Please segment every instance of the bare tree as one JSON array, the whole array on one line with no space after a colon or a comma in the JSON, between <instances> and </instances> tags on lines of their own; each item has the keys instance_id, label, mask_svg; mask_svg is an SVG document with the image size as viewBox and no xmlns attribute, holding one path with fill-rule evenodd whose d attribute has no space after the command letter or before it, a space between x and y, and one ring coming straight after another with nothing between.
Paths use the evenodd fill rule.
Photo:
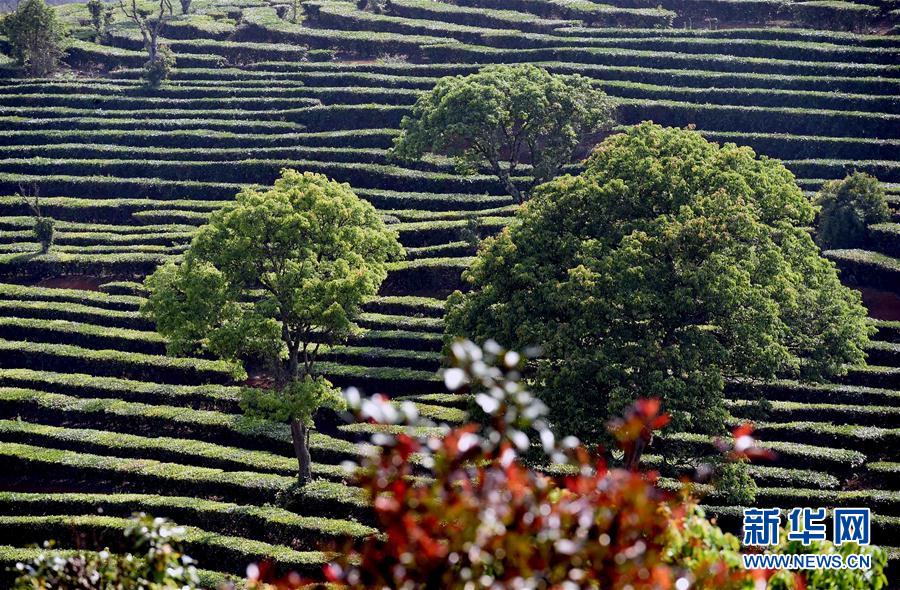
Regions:
<instances>
[{"instance_id":1,"label":"bare tree","mask_svg":"<svg viewBox=\"0 0 900 590\"><path fill-rule=\"evenodd\" d=\"M151 11L138 7L137 0L119 0L120 7L127 18L134 22L138 27L143 38L144 46L148 53L149 61L152 62L156 61L159 45L159 34L164 24L173 14L173 6L171 0L159 0L159 10Z\"/></svg>"}]
</instances>

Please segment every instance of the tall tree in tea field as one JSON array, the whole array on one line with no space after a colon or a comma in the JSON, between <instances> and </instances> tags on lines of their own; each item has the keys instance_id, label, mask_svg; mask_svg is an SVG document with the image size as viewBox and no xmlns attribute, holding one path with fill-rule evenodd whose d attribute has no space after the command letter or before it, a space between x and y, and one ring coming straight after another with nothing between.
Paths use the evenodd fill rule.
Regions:
<instances>
[{"instance_id":1,"label":"tall tree in tea field","mask_svg":"<svg viewBox=\"0 0 900 590\"><path fill-rule=\"evenodd\" d=\"M435 87L416 102L410 115L402 120L402 133L395 141L393 153L404 159L415 159L428 151L453 156L462 172L472 172L485 164L499 178L507 192L519 202L523 201L532 187L552 179L569 163L580 144L591 134L610 129L613 123L613 103L590 79L579 75L554 75L533 64L489 66L472 75L447 77L439 80ZM532 179L524 189L514 179L524 158L530 162Z\"/></svg>"},{"instance_id":2,"label":"tall tree in tea field","mask_svg":"<svg viewBox=\"0 0 900 590\"><path fill-rule=\"evenodd\" d=\"M473 291L450 298L447 332L480 340L492 339L519 349L540 345L544 353L531 369L535 390L550 407L554 428L589 442L602 439L604 420L644 396L660 398L674 428L705 432L722 430L726 415L722 393L726 380L738 377L769 378L781 375L815 380L845 371L847 365L864 362L864 347L871 332L859 294L840 284L834 264L823 258L808 232L816 211L781 162L756 155L748 148L710 143L697 132L644 123L605 140L586 162L582 174L563 176L539 188L511 225L498 236L487 240L466 276Z\"/></svg>"},{"instance_id":3,"label":"tall tree in tea field","mask_svg":"<svg viewBox=\"0 0 900 590\"><path fill-rule=\"evenodd\" d=\"M201 348L224 359L260 358L266 361L274 374L274 390L248 389L242 404L247 413L290 422L302 484L311 478L308 442L312 414L318 407L340 405L340 394L316 370L316 359L322 347L345 341L357 327L355 320L364 301L376 294L387 275L387 262L404 255L395 233L387 228L371 205L357 197L347 185L331 181L323 175L284 170L271 190L244 189L234 202L215 212L197 234L180 264L169 263L161 267L145 281L150 295L142 310L156 322L158 331L168 338L170 352L183 353Z\"/></svg>"}]
</instances>

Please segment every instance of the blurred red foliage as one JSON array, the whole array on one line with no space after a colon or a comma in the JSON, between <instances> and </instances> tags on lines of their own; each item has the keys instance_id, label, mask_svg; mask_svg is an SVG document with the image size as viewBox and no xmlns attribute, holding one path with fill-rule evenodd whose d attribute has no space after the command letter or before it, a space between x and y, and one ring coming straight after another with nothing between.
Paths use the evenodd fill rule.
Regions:
<instances>
[{"instance_id":1,"label":"blurred red foliage","mask_svg":"<svg viewBox=\"0 0 900 590\"><path fill-rule=\"evenodd\" d=\"M408 434L378 435L374 441L383 449L359 468L357 483L372 496L377 527L384 535L366 540L361 547L342 547L341 557L326 568L325 578L348 588L444 589L453 590L540 588L549 589L659 590L692 588L733 588L749 581L750 573L720 564L715 551L694 561L692 572L672 563L670 548L672 526L685 528L693 502L688 496L666 492L657 486L657 473L637 470L641 452L656 431L668 423L657 399L639 400L624 416L609 425L611 433L625 453L625 468L609 468L600 453L592 454L572 439L557 443L543 419L546 407L522 388L517 370L521 358L499 351L464 349L456 351L458 369L450 369L446 378L449 387L474 392L487 420L447 431L445 435L419 439ZM398 407L382 396L356 402L357 418L377 423L416 424L415 409L408 405ZM757 449L745 426L735 431L735 441L743 445L734 456L750 457ZM298 578L272 581L264 570L259 577L279 589L297 588ZM537 448L543 450L543 466L530 466L522 457ZM541 444L531 443L536 433Z\"/></svg>"}]
</instances>

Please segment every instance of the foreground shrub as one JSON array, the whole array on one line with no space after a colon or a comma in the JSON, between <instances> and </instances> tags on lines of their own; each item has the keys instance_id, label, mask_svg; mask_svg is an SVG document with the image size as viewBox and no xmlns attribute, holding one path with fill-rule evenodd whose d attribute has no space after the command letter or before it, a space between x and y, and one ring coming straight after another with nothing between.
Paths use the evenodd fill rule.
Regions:
<instances>
[{"instance_id":1,"label":"foreground shrub","mask_svg":"<svg viewBox=\"0 0 900 590\"><path fill-rule=\"evenodd\" d=\"M45 4L44 0L23 0L15 11L5 16L0 24L0 32L7 35L12 55L19 64L23 65L30 76L45 76L55 71L63 54L62 43L65 34L63 26L58 20L54 9Z\"/></svg>"},{"instance_id":2,"label":"foreground shrub","mask_svg":"<svg viewBox=\"0 0 900 590\"><path fill-rule=\"evenodd\" d=\"M419 439L407 434L377 434L372 441L384 448L364 461L357 480L374 500L377 525L384 535L367 539L361 547L348 545L343 558L326 568L330 580L354 588L512 589L517 588L641 590L684 589L748 590L764 587L767 579L771 588L882 588L886 582L883 573L885 554L879 550L848 546L848 551L872 553L874 568L869 572L823 572L795 573L742 570L738 540L713 526L691 500L659 489L655 474L620 468L609 469L602 458L591 455L573 439L558 442L547 428L545 406L523 387L520 377L523 357L489 342L483 350L468 341L453 344L454 366L444 374L449 390L470 390L485 417L483 424L470 424L435 437ZM609 425L626 454L667 421L655 400L640 400L625 417ZM412 404L397 406L384 398L362 399L353 391L347 391L348 403L357 410L358 418L384 425L421 425ZM746 430L740 430L728 457L745 460L761 452ZM539 462L558 476L549 476L524 464L523 455L534 448ZM825 543L805 548L784 545L779 552L831 552L833 548ZM257 586L265 586L271 566L250 568ZM304 581L297 576L271 582L277 588L299 587ZM423 481L414 477L423 465L434 479Z\"/></svg>"},{"instance_id":3,"label":"foreground shrub","mask_svg":"<svg viewBox=\"0 0 900 590\"><path fill-rule=\"evenodd\" d=\"M78 553L65 557L42 552L32 563L17 563L17 569L24 573L15 580L13 590L193 590L200 582L193 560L180 551L177 541L183 530L162 518L153 518L140 513L134 517L125 532L126 537L134 538L134 554L114 555L106 549L97 553Z\"/></svg>"},{"instance_id":4,"label":"foreground shrub","mask_svg":"<svg viewBox=\"0 0 900 590\"><path fill-rule=\"evenodd\" d=\"M814 380L846 371L846 365L864 362L864 347L871 332L859 294L842 285L832 264L821 256L806 228L813 222L814 208L781 163L728 143L719 148L696 132L644 123L605 140L587 161L579 176L563 176L541 187L517 215L518 221L487 241L465 277L474 287L469 294L455 294L448 303L447 334L492 339L523 349L540 345L544 353L528 368L539 396L550 407L550 419L557 429L592 443L604 440L603 419L621 413L639 396L660 397L676 431L713 432L722 430L725 416L722 393L726 376L768 378L786 374Z\"/></svg>"},{"instance_id":5,"label":"foreground shrub","mask_svg":"<svg viewBox=\"0 0 900 590\"><path fill-rule=\"evenodd\" d=\"M880 548L860 546L854 543L847 543L838 547L827 541L816 541L807 546L797 541L786 541L787 529L779 527L779 543L768 552L778 554L839 554L845 556L852 554L862 554L871 556L873 566L871 570L810 570L799 572L784 570L742 570L740 538L724 532L707 519L703 510L689 500L679 512L669 512L673 522L667 532L665 558L668 563L678 566L683 573L683 579L690 582L684 588L718 590L838 590L879 590L887 587L887 553Z\"/></svg>"},{"instance_id":6,"label":"foreground shrub","mask_svg":"<svg viewBox=\"0 0 900 590\"><path fill-rule=\"evenodd\" d=\"M884 189L875 177L857 172L839 181L831 181L824 184L816 198L817 204L821 207L816 234L816 241L822 249L843 249L860 248L867 245L869 236L868 225L890 221L890 213Z\"/></svg>"}]
</instances>

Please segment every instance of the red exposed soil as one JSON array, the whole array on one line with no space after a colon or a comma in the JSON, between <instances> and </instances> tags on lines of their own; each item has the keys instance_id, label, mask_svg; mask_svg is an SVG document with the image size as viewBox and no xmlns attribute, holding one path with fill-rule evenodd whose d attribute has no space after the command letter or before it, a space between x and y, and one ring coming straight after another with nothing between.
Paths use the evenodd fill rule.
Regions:
<instances>
[{"instance_id":1,"label":"red exposed soil","mask_svg":"<svg viewBox=\"0 0 900 590\"><path fill-rule=\"evenodd\" d=\"M250 376L241 384L248 387L264 389L270 389L274 387L274 379L270 376L262 372L256 372L249 370Z\"/></svg>"},{"instance_id":2,"label":"red exposed soil","mask_svg":"<svg viewBox=\"0 0 900 590\"><path fill-rule=\"evenodd\" d=\"M883 320L900 320L900 296L896 293L888 291L883 291L870 288L859 288L862 294L863 302L868 309L871 317Z\"/></svg>"},{"instance_id":3,"label":"red exposed soil","mask_svg":"<svg viewBox=\"0 0 900 590\"><path fill-rule=\"evenodd\" d=\"M91 276L65 276L61 277L56 277L42 280L34 285L39 287L58 288L72 289L94 291L99 291L99 286L111 280L107 277L103 278Z\"/></svg>"}]
</instances>

